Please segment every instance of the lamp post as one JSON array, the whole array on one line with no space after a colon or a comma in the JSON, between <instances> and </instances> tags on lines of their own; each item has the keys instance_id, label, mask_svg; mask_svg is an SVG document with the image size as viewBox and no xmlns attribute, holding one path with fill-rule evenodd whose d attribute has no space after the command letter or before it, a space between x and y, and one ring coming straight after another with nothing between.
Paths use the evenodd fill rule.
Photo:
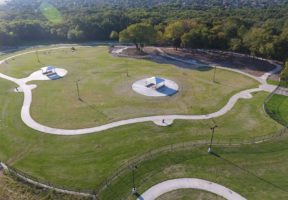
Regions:
<instances>
[{"instance_id":1,"label":"lamp post","mask_svg":"<svg viewBox=\"0 0 288 200\"><path fill-rule=\"evenodd\" d=\"M80 101L82 101L81 96L80 98L79 85L80 80L77 80L76 83L77 93L79 102Z\"/></svg>"},{"instance_id":2,"label":"lamp post","mask_svg":"<svg viewBox=\"0 0 288 200\"><path fill-rule=\"evenodd\" d=\"M39 54L38 56L38 51L37 50L35 51L38 63L40 63Z\"/></svg>"},{"instance_id":3,"label":"lamp post","mask_svg":"<svg viewBox=\"0 0 288 200\"><path fill-rule=\"evenodd\" d=\"M215 125L209 129L212 131L212 132L210 144L208 149L208 153L211 153L212 151L212 144L214 136L215 129L219 126Z\"/></svg>"},{"instance_id":4,"label":"lamp post","mask_svg":"<svg viewBox=\"0 0 288 200\"><path fill-rule=\"evenodd\" d=\"M136 164L135 166L132 167L132 185L133 183L132 192L133 195L137 194L137 189L135 183L135 171L137 168Z\"/></svg>"},{"instance_id":5,"label":"lamp post","mask_svg":"<svg viewBox=\"0 0 288 200\"><path fill-rule=\"evenodd\" d=\"M216 82L215 77L216 79L216 72L217 66L215 64L214 68L213 79L214 84Z\"/></svg>"}]
</instances>

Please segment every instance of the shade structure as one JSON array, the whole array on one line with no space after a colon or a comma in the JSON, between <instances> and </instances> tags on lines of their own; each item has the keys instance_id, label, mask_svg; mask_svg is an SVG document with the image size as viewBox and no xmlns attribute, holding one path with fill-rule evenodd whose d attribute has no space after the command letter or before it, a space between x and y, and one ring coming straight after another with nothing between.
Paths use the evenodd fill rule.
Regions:
<instances>
[{"instance_id":1,"label":"shade structure","mask_svg":"<svg viewBox=\"0 0 288 200\"><path fill-rule=\"evenodd\" d=\"M154 89L157 89L163 87L165 84L165 79L158 77L153 77L146 79L146 83L145 81L146 87Z\"/></svg>"},{"instance_id":2,"label":"shade structure","mask_svg":"<svg viewBox=\"0 0 288 200\"><path fill-rule=\"evenodd\" d=\"M45 75L50 74L54 74L55 72L55 70L56 68L52 66L45 66L47 67L43 67L41 68L42 74L47 74Z\"/></svg>"},{"instance_id":3,"label":"shade structure","mask_svg":"<svg viewBox=\"0 0 288 200\"><path fill-rule=\"evenodd\" d=\"M177 93L179 89L178 85L173 81L165 78L159 77L150 77L152 78L148 78L140 80L139 80L133 83L132 88L134 91L140 94L145 96L156 97L160 97L171 96Z\"/></svg>"}]
</instances>

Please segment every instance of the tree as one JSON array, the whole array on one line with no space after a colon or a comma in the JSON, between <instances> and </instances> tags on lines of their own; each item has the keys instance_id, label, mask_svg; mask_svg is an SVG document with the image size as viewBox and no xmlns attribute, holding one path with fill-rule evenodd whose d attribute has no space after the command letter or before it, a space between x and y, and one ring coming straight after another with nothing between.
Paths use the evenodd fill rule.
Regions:
<instances>
[{"instance_id":1,"label":"tree","mask_svg":"<svg viewBox=\"0 0 288 200\"><path fill-rule=\"evenodd\" d=\"M284 81L288 81L288 61L287 59L283 66L283 69L281 73L281 80Z\"/></svg>"},{"instance_id":2,"label":"tree","mask_svg":"<svg viewBox=\"0 0 288 200\"><path fill-rule=\"evenodd\" d=\"M77 27L74 29L72 29L68 31L67 35L67 39L70 40L79 40L84 39L84 32Z\"/></svg>"},{"instance_id":3,"label":"tree","mask_svg":"<svg viewBox=\"0 0 288 200\"><path fill-rule=\"evenodd\" d=\"M165 29L164 37L169 41L171 41L173 45L176 49L180 47L182 40L181 42L181 37L184 35L185 31L184 23L181 21L177 21L168 25Z\"/></svg>"},{"instance_id":4,"label":"tree","mask_svg":"<svg viewBox=\"0 0 288 200\"><path fill-rule=\"evenodd\" d=\"M271 56L275 51L274 45L275 37L274 38L271 32L270 31L272 30L267 30L263 28L254 28L254 27L244 36L243 41L244 45L249 49L252 55L257 55L271 57Z\"/></svg>"},{"instance_id":5,"label":"tree","mask_svg":"<svg viewBox=\"0 0 288 200\"><path fill-rule=\"evenodd\" d=\"M119 39L119 35L116 31L112 31L110 35L110 39L114 40L118 40Z\"/></svg>"},{"instance_id":6,"label":"tree","mask_svg":"<svg viewBox=\"0 0 288 200\"><path fill-rule=\"evenodd\" d=\"M145 23L137 23L139 24L135 24L131 25L126 29L120 32L119 37L119 41L122 42L131 42L136 45L137 50L138 50L142 51L144 46L144 45L151 44L155 42L157 36L157 32L152 25Z\"/></svg>"},{"instance_id":7,"label":"tree","mask_svg":"<svg viewBox=\"0 0 288 200\"><path fill-rule=\"evenodd\" d=\"M189 32L184 34L181 38L181 46L185 47L194 48L207 48L208 46L208 40L209 30L206 28L208 27L200 26L197 28L191 29Z\"/></svg>"},{"instance_id":8,"label":"tree","mask_svg":"<svg viewBox=\"0 0 288 200\"><path fill-rule=\"evenodd\" d=\"M284 29L281 34L278 38L278 39L275 43L275 52L278 52L276 53L275 54L276 59L285 60L287 57L288 59L288 50L287 52L288 46L288 28L284 28Z\"/></svg>"}]
</instances>

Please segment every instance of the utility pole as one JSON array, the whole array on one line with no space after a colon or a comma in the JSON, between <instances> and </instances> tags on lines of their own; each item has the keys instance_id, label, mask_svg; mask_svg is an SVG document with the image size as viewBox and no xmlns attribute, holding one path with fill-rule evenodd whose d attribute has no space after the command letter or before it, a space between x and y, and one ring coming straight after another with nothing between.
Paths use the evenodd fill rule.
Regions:
<instances>
[{"instance_id":1,"label":"utility pole","mask_svg":"<svg viewBox=\"0 0 288 200\"><path fill-rule=\"evenodd\" d=\"M216 81L216 72L217 66L215 64L214 68L213 79L214 84Z\"/></svg>"},{"instance_id":2,"label":"utility pole","mask_svg":"<svg viewBox=\"0 0 288 200\"><path fill-rule=\"evenodd\" d=\"M212 132L210 144L208 149L208 153L211 153L212 151L212 144L214 136L215 129L219 126L215 125L209 129L212 131Z\"/></svg>"},{"instance_id":3,"label":"utility pole","mask_svg":"<svg viewBox=\"0 0 288 200\"><path fill-rule=\"evenodd\" d=\"M77 93L79 102L80 101L82 101L81 96L80 98L79 85L80 80L77 80L76 83Z\"/></svg>"},{"instance_id":4,"label":"utility pole","mask_svg":"<svg viewBox=\"0 0 288 200\"><path fill-rule=\"evenodd\" d=\"M38 56L38 51L37 50L35 51L38 63L40 63L39 54Z\"/></svg>"},{"instance_id":5,"label":"utility pole","mask_svg":"<svg viewBox=\"0 0 288 200\"><path fill-rule=\"evenodd\" d=\"M136 164L135 166L132 167L132 184L133 182L132 193L133 195L137 194L137 189L135 183L135 171L137 168Z\"/></svg>"}]
</instances>

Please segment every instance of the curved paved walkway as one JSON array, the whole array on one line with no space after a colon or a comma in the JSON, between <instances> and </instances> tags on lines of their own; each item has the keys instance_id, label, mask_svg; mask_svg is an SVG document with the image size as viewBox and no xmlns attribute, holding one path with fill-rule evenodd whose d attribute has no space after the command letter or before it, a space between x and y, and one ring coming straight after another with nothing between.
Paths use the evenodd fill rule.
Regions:
<instances>
[{"instance_id":1,"label":"curved paved walkway","mask_svg":"<svg viewBox=\"0 0 288 200\"><path fill-rule=\"evenodd\" d=\"M182 189L194 189L207 191L218 195L223 197L228 200L246 200L246 199L237 193L221 185L215 183L200 179L192 178L182 178L180 179L175 179L166 181L158 184L152 187L142 194L138 199L139 200L154 200L158 197L164 194L175 190Z\"/></svg>"},{"instance_id":2,"label":"curved paved walkway","mask_svg":"<svg viewBox=\"0 0 288 200\"><path fill-rule=\"evenodd\" d=\"M164 115L144 117L123 120L99 126L90 128L78 129L74 130L53 128L43 125L35 121L31 116L30 111L30 107L32 103L32 88L35 88L35 86L28 85L27 82L34 80L45 80L39 77L32 74L29 77L21 79L14 78L0 73L0 78L15 82L24 93L24 100L23 105L21 111L21 117L24 123L29 127L35 130L45 133L59 135L78 135L83 134L94 133L125 125L126 125L144 122L153 122L158 125L160 125L159 122L164 121L162 120L172 122L176 119L187 120L198 120L209 119L219 117L230 111L234 106L239 99L245 99L252 98L252 93L260 91L266 91L271 92L277 87L266 84L266 80L269 75L278 72L282 67L274 63L273 63L276 67L272 72L267 73L262 77L256 77L241 71L233 69L221 68L243 74L252 78L256 79L261 84L259 88L255 88L242 91L232 96L228 102L223 108L216 112L210 114L202 115ZM14 58L18 56L23 55L36 52L34 51L27 52L12 56L0 61L0 65L1 64L10 59ZM71 47L59 47L47 49L38 50L38 52L58 49L69 48ZM186 62L186 59L181 61Z\"/></svg>"}]
</instances>

